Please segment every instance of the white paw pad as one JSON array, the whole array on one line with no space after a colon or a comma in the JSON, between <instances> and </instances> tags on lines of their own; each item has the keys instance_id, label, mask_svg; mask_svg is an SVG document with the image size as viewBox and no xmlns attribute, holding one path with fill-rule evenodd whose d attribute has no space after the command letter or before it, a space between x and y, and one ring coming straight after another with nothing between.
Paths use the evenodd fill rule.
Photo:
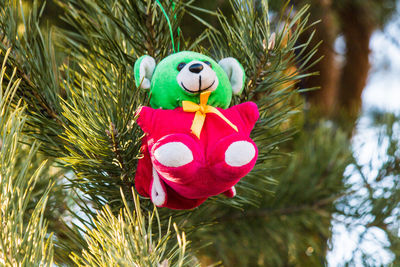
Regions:
<instances>
[{"instance_id":1,"label":"white paw pad","mask_svg":"<svg viewBox=\"0 0 400 267\"><path fill-rule=\"evenodd\" d=\"M225 162L229 165L233 167L240 167L245 165L252 161L255 156L256 152L254 146L250 142L244 141L238 141L233 143L228 147L228 148L225 153Z\"/></svg>"},{"instance_id":2,"label":"white paw pad","mask_svg":"<svg viewBox=\"0 0 400 267\"><path fill-rule=\"evenodd\" d=\"M190 149L184 144L180 142L172 142L164 144L155 150L154 155L157 161L163 165L169 167L179 167L189 163L193 161L193 155Z\"/></svg>"}]
</instances>

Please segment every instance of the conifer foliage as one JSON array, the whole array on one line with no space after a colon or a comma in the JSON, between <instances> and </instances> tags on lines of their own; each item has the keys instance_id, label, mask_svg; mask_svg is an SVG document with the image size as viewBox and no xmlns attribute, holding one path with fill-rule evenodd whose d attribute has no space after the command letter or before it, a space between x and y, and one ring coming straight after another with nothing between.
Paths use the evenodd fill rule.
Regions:
<instances>
[{"instance_id":1,"label":"conifer foliage","mask_svg":"<svg viewBox=\"0 0 400 267\"><path fill-rule=\"evenodd\" d=\"M160 1L166 17L156 0L65 0L57 2L62 13L63 27L51 25L42 19L45 5L38 1L28 4L15 0L0 0L0 58L2 63L0 87L1 226L5 231L0 232L0 264L10 265L14 264L84 266L190 266L221 263L229 266L302 266L323 264L335 200L346 190L342 182L342 174L351 157L347 140L340 131L321 126L296 135L296 129L303 126L302 101L299 95L298 81L312 74L306 72L318 60L314 57L317 47L307 48L313 35L302 44L299 37L312 26L305 7L286 17L276 12L270 21L267 1L231 0L232 17L196 6L194 1ZM259 148L259 158L253 171L238 184L236 198L214 197L192 211L176 211L154 208L150 200L138 196L135 192L135 172L143 134L135 122L135 110L148 103L147 93L135 87L133 68L136 59L145 54L152 56L158 62L173 52L173 44L175 49L197 51L218 59L230 56L237 58L244 66L247 78L243 95L234 99L232 105L245 101L256 101L261 114L252 135ZM194 41L186 37L180 26L184 16L207 27ZM202 18L202 14L211 15L219 21L219 31ZM293 157L287 157L295 150L302 152ZM287 7L281 14L291 11Z\"/></svg>"},{"instance_id":2,"label":"conifer foliage","mask_svg":"<svg viewBox=\"0 0 400 267\"><path fill-rule=\"evenodd\" d=\"M23 266L36 265L51 266L53 262L53 246L52 235L48 236L47 224L44 220L44 212L53 183L48 175L48 187L42 192L36 203L32 203L34 199L34 188L40 178L44 173L46 162L37 163L34 158L38 148L38 143L34 141L28 149L21 142L23 128L27 119L20 101L11 108L13 99L21 81L16 75L16 69L12 69L6 85L6 63L10 50L6 50L3 56L4 60L1 68L0 85L2 89L0 93L0 163L0 224L2 229L0 233L0 265L5 266Z\"/></svg>"}]
</instances>

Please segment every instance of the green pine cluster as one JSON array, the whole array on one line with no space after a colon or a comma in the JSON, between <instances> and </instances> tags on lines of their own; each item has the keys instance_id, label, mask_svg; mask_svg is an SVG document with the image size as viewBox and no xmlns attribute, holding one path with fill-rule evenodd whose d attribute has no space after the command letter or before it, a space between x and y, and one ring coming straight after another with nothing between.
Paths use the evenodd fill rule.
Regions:
<instances>
[{"instance_id":1,"label":"green pine cluster","mask_svg":"<svg viewBox=\"0 0 400 267\"><path fill-rule=\"evenodd\" d=\"M171 26L155 0L65 0L57 2L63 21L57 26L42 18L46 7L41 1L25 2L14 0L0 0L0 116L0 266L183 266L325 266L333 215L339 213L347 218L364 216L372 212L347 209L352 203L348 200L355 191L343 175L347 166L354 162L348 136L332 123L323 121L315 122L305 113L305 101L300 93L316 88L301 88L301 80L315 74L307 71L320 59L315 56L317 47L309 47L314 34L305 36L315 23L308 20L307 6L295 11L286 4L280 12L269 12L267 0L231 0L232 16L201 8L193 1L160 1L170 20ZM229 56L237 58L245 68L247 78L244 93L234 99L232 105L245 101L256 101L261 115L251 135L259 147L259 158L255 169L237 185L237 196L231 200L221 196L212 197L195 210L177 211L154 207L150 200L135 193L135 172L143 133L135 122L135 112L138 107L149 104L147 94L135 86L133 65L140 56L147 54L159 61L173 52L169 26L179 50L197 51L218 59ZM396 201L382 214L387 204L383 199L389 194L372 195L377 200L373 204L379 216L370 227L386 227L396 255L400 255L398 234L394 224L385 220L400 210ZM189 19L207 29L196 38L186 37L182 23ZM391 159L381 168L393 170L380 176L390 177L399 173L399 156L392 144ZM398 184L395 190L389 191L393 199L400 196ZM218 29L201 16L218 21ZM391 127L397 127L393 119Z\"/></svg>"}]
</instances>

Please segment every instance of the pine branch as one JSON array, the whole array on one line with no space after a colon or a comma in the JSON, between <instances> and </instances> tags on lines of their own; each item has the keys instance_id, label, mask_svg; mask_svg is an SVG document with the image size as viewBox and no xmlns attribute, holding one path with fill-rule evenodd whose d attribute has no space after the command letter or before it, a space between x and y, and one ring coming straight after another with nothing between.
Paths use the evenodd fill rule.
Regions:
<instances>
[{"instance_id":1,"label":"pine branch","mask_svg":"<svg viewBox=\"0 0 400 267\"><path fill-rule=\"evenodd\" d=\"M4 52L10 47L14 47L7 63L8 69L18 68L17 75L22 80L16 95L19 96L14 99L14 106L21 98L27 106L26 116L28 120L24 131L33 138L44 141L40 149L45 152L55 156L59 156L62 149L62 144L61 139L57 135L61 133L63 123L60 114L59 99L59 74L52 41L52 35L50 30L44 35L39 27L39 23L43 6L34 1L29 13L24 14L21 2L10 0L3 0L0 11L2 15L0 22L0 32L2 37L2 42L0 42L0 50ZM9 82L9 74L7 71L5 77L5 82ZM23 29L22 33L19 29Z\"/></svg>"},{"instance_id":2,"label":"pine branch","mask_svg":"<svg viewBox=\"0 0 400 267\"><path fill-rule=\"evenodd\" d=\"M25 217L28 211L28 207L33 197L32 193L38 181L43 169L45 162L42 163L36 170L32 170L31 166L34 156L39 148L35 142L26 155L22 143L19 143L26 118L23 113L24 109L18 106L13 110L10 110L10 103L16 92L20 81L12 78L7 82L8 86L4 86L5 66L5 62L3 62L0 79L0 114L2 114L0 121L0 134L1 138L0 155L0 225L2 229L0 232L0 264L8 266L21 265L31 265L52 266L53 262L53 250L52 235L47 232L48 223L44 219L44 214L50 191L53 185L51 181L36 204L29 219ZM27 157L19 164L18 158L23 154ZM9 52L5 56L6 61Z\"/></svg>"},{"instance_id":3,"label":"pine branch","mask_svg":"<svg viewBox=\"0 0 400 267\"><path fill-rule=\"evenodd\" d=\"M31 80L29 78L26 73L20 73L20 77L22 77L24 81L28 83L29 87L33 90L29 90L34 96L38 102L41 107L45 110L50 117L57 121L57 123L61 126L63 125L62 121L59 119L57 114L43 98L43 97L39 95L38 90Z\"/></svg>"},{"instance_id":4,"label":"pine branch","mask_svg":"<svg viewBox=\"0 0 400 267\"><path fill-rule=\"evenodd\" d=\"M110 140L111 145L111 149L114 153L118 163L121 169L125 170L125 165L123 161L123 159L121 155L121 149L119 146L119 141L118 143L119 136L118 132L113 123L110 124L110 129L105 131Z\"/></svg>"},{"instance_id":5,"label":"pine branch","mask_svg":"<svg viewBox=\"0 0 400 267\"><path fill-rule=\"evenodd\" d=\"M131 212L121 190L122 197L124 201L124 208L119 212L118 217L114 215L110 207L106 206L98 214L93 220L94 228L87 228L86 240L88 243L88 249L83 251L81 256L74 253L71 256L77 266L150 266L198 266L193 258L185 255L188 243L186 240L185 233L179 233L175 223L174 226L176 233L177 245L169 249L168 241L172 236L170 229L171 220L165 234L161 234L162 231L159 216L156 209L146 217L142 213L140 206L139 199L132 190L135 207L135 211ZM159 226L155 226L159 233L153 233L153 223L154 217L157 221Z\"/></svg>"}]
</instances>

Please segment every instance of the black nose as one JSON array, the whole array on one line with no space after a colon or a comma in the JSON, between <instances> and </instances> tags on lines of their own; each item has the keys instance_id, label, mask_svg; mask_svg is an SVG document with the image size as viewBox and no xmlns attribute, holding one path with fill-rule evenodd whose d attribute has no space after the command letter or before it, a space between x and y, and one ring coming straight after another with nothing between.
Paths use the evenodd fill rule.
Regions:
<instances>
[{"instance_id":1,"label":"black nose","mask_svg":"<svg viewBox=\"0 0 400 267\"><path fill-rule=\"evenodd\" d=\"M200 73L203 69L203 65L198 63L194 63L196 64L192 64L189 68L190 72L196 73Z\"/></svg>"}]
</instances>

